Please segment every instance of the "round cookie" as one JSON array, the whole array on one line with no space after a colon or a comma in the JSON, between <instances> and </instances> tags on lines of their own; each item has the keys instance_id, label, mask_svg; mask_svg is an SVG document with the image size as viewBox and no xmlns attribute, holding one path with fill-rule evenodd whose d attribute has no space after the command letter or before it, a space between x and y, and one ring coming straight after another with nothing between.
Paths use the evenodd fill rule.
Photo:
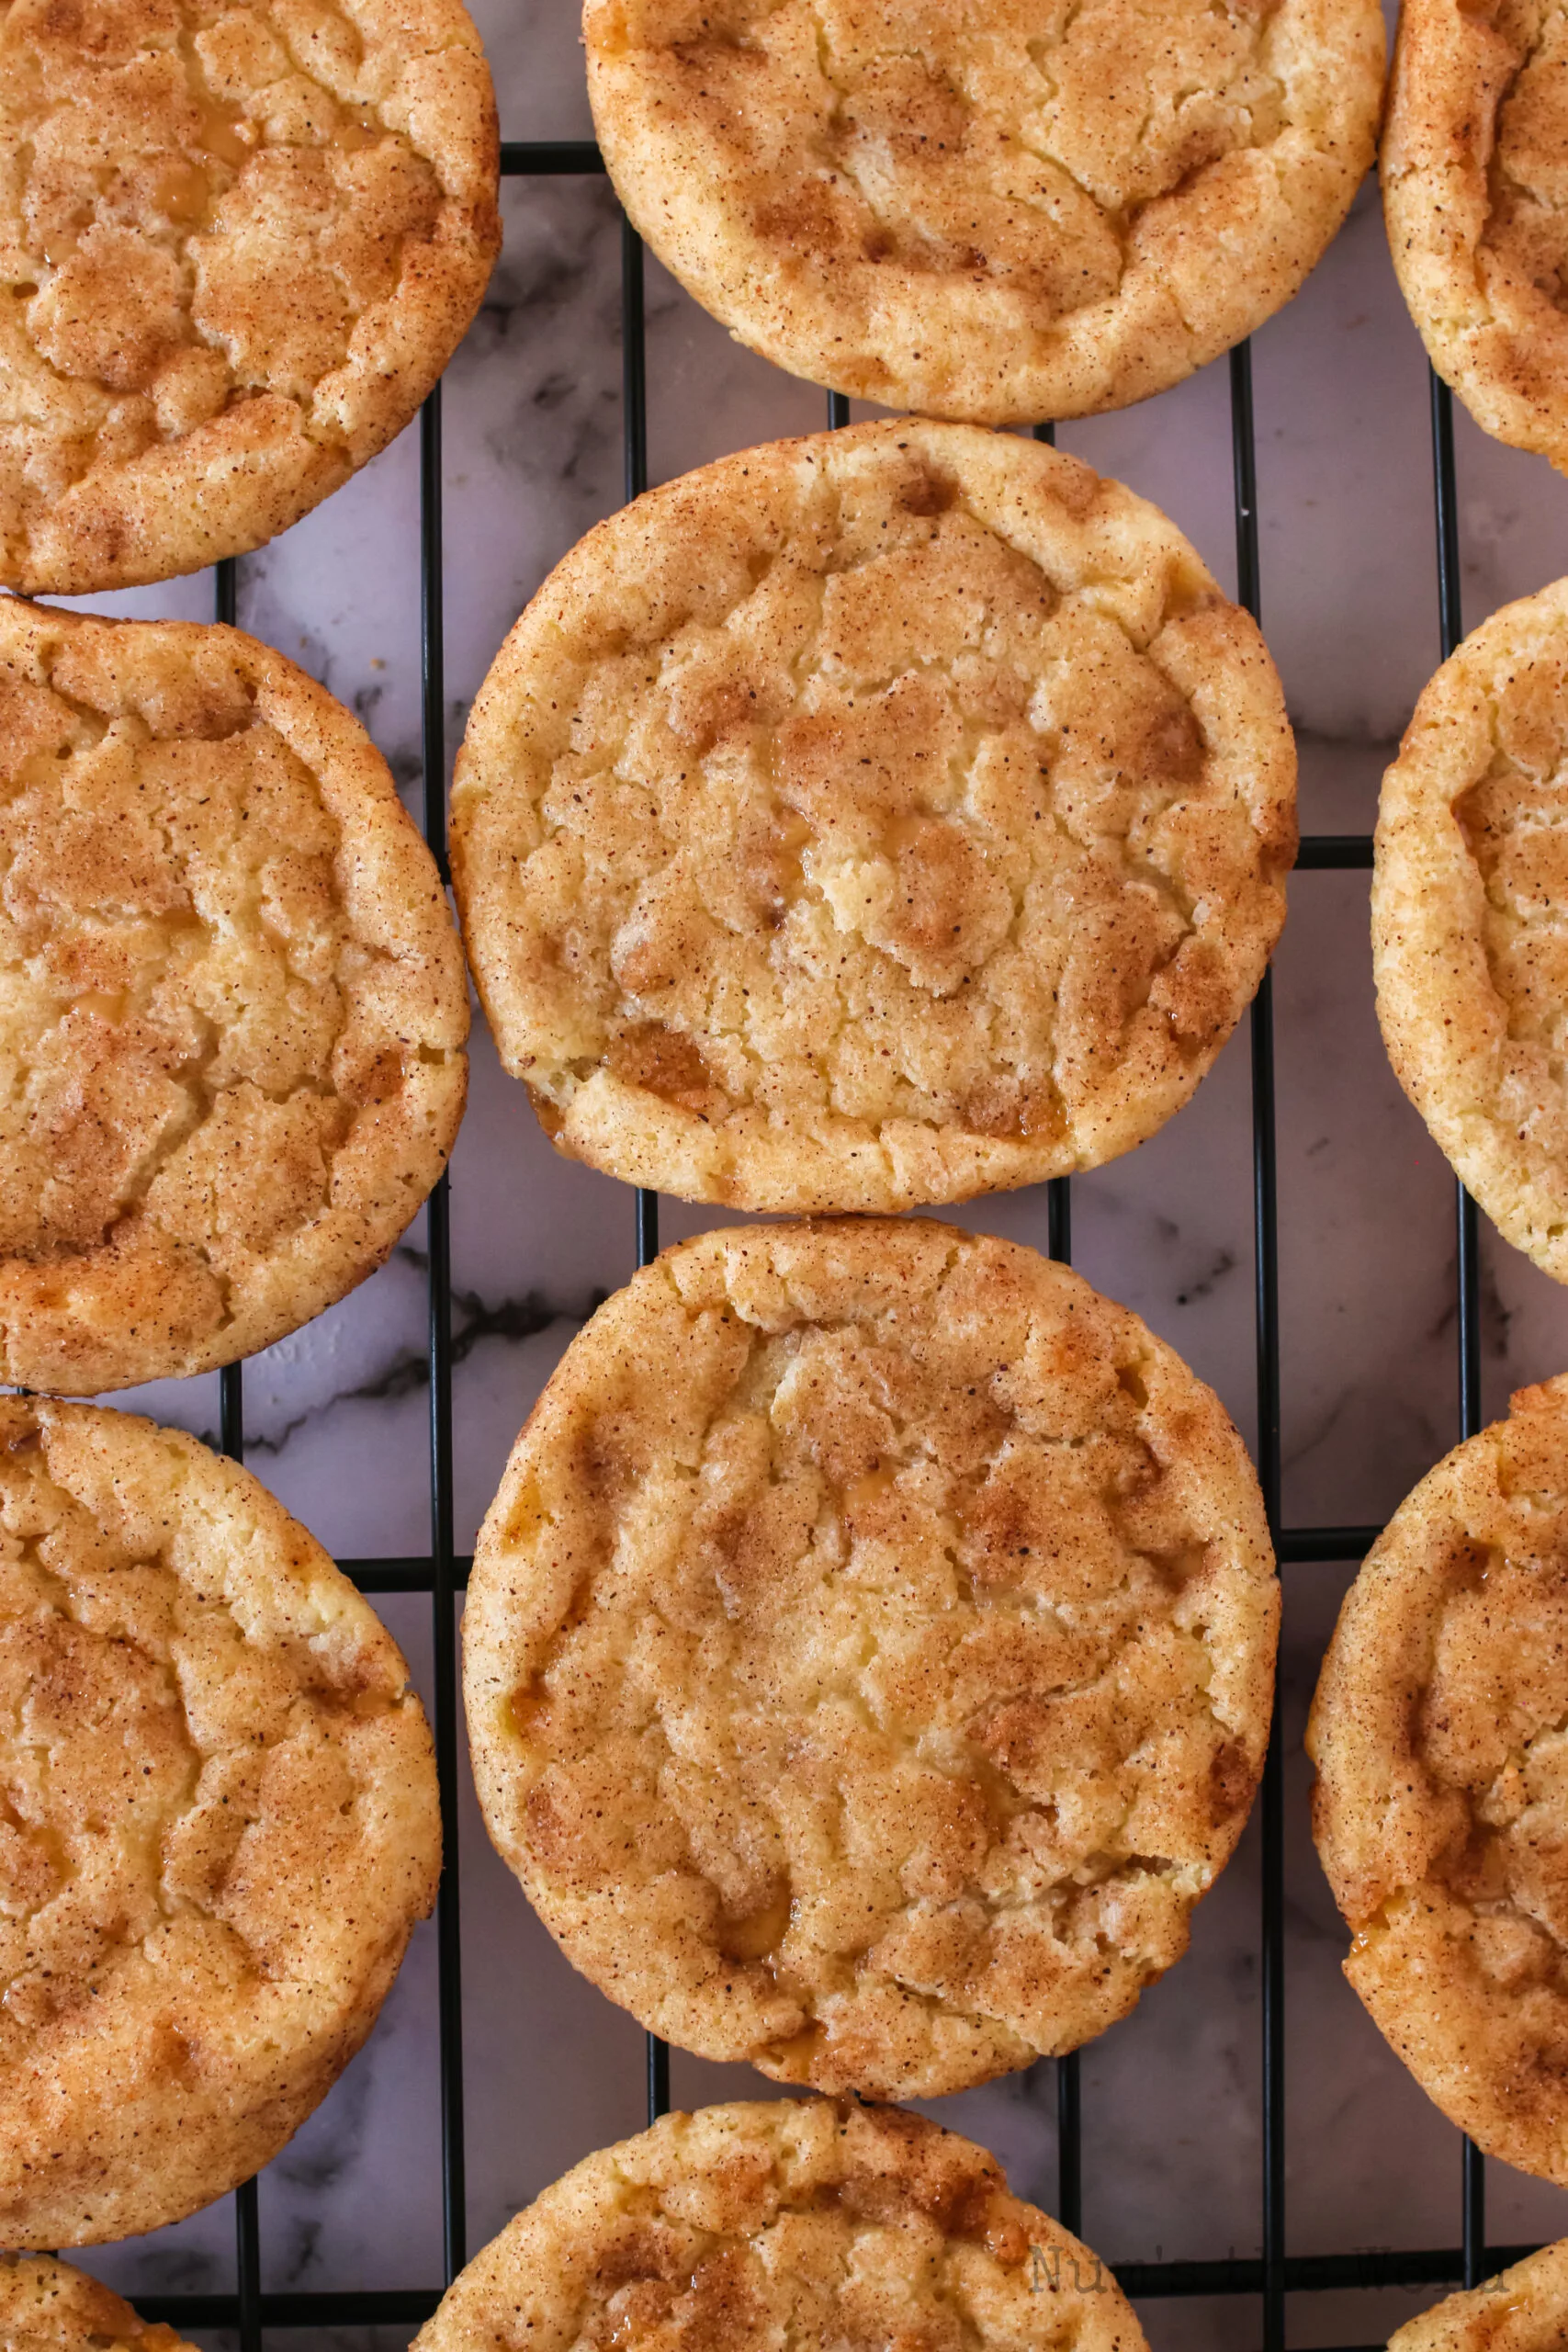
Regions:
<instances>
[{"instance_id":1,"label":"round cookie","mask_svg":"<svg viewBox=\"0 0 1568 2352\"><path fill-rule=\"evenodd\" d=\"M164 579L254 548L290 526L380 450L412 418L475 315L500 244L494 94L477 35L459 0L10 0L0 34L0 581L33 594L85 594Z\"/></svg>"},{"instance_id":2,"label":"round cookie","mask_svg":"<svg viewBox=\"0 0 1568 2352\"><path fill-rule=\"evenodd\" d=\"M1374 0L585 0L589 87L601 149L628 216L667 266L738 339L796 375L894 408L996 424L1117 409L1167 388L1244 338L1293 295L1338 228L1375 155L1385 36Z\"/></svg>"},{"instance_id":3,"label":"round cookie","mask_svg":"<svg viewBox=\"0 0 1568 2352\"><path fill-rule=\"evenodd\" d=\"M170 2326L144 2323L129 2303L100 2281L48 2255L22 2256L0 2255L0 2352L193 2352Z\"/></svg>"},{"instance_id":4,"label":"round cookie","mask_svg":"<svg viewBox=\"0 0 1568 2352\"><path fill-rule=\"evenodd\" d=\"M1561 88L1568 63L1568 31L1560 16L1536 0L1497 0L1497 6L1469 7L1460 0L1403 0L1380 168L1389 243L1401 288L1433 365L1487 433L1568 469L1568 327L1562 299L1568 257L1568 187L1561 160L1568 141L1568 107Z\"/></svg>"},{"instance_id":5,"label":"round cookie","mask_svg":"<svg viewBox=\"0 0 1568 2352\"><path fill-rule=\"evenodd\" d=\"M82 1393L209 1369L269 1345L341 1297L386 1257L440 1174L463 1111L468 1012L460 950L434 862L399 801L389 770L355 718L287 660L236 630L198 625L100 621L0 598L0 1052L7 1080L0 1117L0 1378L24 1386Z\"/></svg>"},{"instance_id":6,"label":"round cookie","mask_svg":"<svg viewBox=\"0 0 1568 2352\"><path fill-rule=\"evenodd\" d=\"M491 1838L571 1962L649 2029L705 2057L749 2061L775 2079L876 2097L936 2097L1077 2045L1122 2017L1187 1947L1189 1914L1229 1856L1247 1814L1267 1745L1279 1593L1254 1471L1217 1399L1138 1319L1031 1250L931 1222L858 1221L716 1231L668 1251L606 1303L570 1346L518 1442L479 1540L464 1622L465 1697L477 1785Z\"/></svg>"},{"instance_id":7,"label":"round cookie","mask_svg":"<svg viewBox=\"0 0 1568 2352\"><path fill-rule=\"evenodd\" d=\"M1497 611L1465 640L1425 688L1382 788L1375 845L1371 935L1379 1019L1394 1072L1449 1160L1503 1235L1558 1280L1568 1280L1568 1092L1562 1072L1568 1031L1568 943L1559 920L1568 898L1568 837L1560 825L1561 770L1568 754L1568 580Z\"/></svg>"},{"instance_id":8,"label":"round cookie","mask_svg":"<svg viewBox=\"0 0 1568 2352\"><path fill-rule=\"evenodd\" d=\"M95 1407L0 1400L0 1863L8 1893L0 1946L0 2245L30 2248L95 2244L156 2228L205 2206L267 2163L317 2106L369 2032L415 1924L434 1905L441 1848L431 1737L400 1654L369 1607L312 1539L247 1472L184 1434Z\"/></svg>"},{"instance_id":9,"label":"round cookie","mask_svg":"<svg viewBox=\"0 0 1568 2352\"><path fill-rule=\"evenodd\" d=\"M1405 2324L1390 2340L1389 2352L1558 2352L1568 2336L1568 2239L1543 2248L1474 2290L1451 2295L1434 2308Z\"/></svg>"},{"instance_id":10,"label":"round cookie","mask_svg":"<svg viewBox=\"0 0 1568 2352\"><path fill-rule=\"evenodd\" d=\"M1101 2262L1051 2218L1011 2195L994 2156L915 2113L822 2100L732 2103L667 2116L640 2135L589 2157L545 2191L466 2267L415 2340L415 2352L557 2352L633 2344L658 2351L699 2342L709 2352L750 2352L756 2346L852 2344L871 2352L961 2341L975 2352L1147 2352L1136 2317Z\"/></svg>"},{"instance_id":11,"label":"round cookie","mask_svg":"<svg viewBox=\"0 0 1568 2352\"><path fill-rule=\"evenodd\" d=\"M1515 1394L1509 1417L1455 1449L1424 1478L1394 1515L1346 1598L1314 1701L1306 1745L1317 1766L1314 1832L1335 1896L1355 1935L1345 1973L1382 2032L1434 2102L1490 2155L1568 2185L1568 2094L1561 2057L1568 2042L1568 1375Z\"/></svg>"},{"instance_id":12,"label":"round cookie","mask_svg":"<svg viewBox=\"0 0 1568 2352\"><path fill-rule=\"evenodd\" d=\"M1279 679L1258 632L1158 512L1074 459L1015 436L905 420L761 447L671 482L595 528L558 566L513 628L472 709L453 791L453 868L473 970L501 1050L560 1150L633 1182L748 1209L885 1211L962 1199L1094 1165L1141 1142L1188 1099L1256 990L1280 927L1295 841L1295 753Z\"/></svg>"}]
</instances>

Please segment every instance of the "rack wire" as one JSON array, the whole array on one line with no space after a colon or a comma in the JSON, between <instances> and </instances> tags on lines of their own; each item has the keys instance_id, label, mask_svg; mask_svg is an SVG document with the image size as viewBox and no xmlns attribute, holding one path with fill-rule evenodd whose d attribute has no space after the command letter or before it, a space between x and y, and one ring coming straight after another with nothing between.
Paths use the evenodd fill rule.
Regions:
<instances>
[{"instance_id":1,"label":"rack wire","mask_svg":"<svg viewBox=\"0 0 1568 2352\"><path fill-rule=\"evenodd\" d=\"M428 1201L429 1554L344 1559L340 1565L364 1593L428 1592L433 1611L434 1724L446 1856L436 1910L444 2280L427 2289L263 2292L255 2182L235 2192L235 2284L231 2292L141 2296L143 2312L187 2329L232 2329L243 2352L261 2352L265 2330L416 2324L429 2316L467 2257L458 1889L457 1602L472 1564L454 1547L450 1216L445 1176ZM1203 2260L1107 2260L1131 2298L1240 2296L1259 2299L1262 2352L1285 2352L1287 2297L1310 2291L1472 2285L1533 2249L1485 2243L1484 2160L1470 2142L1463 2143L1457 2245L1291 2256L1286 2232L1283 1751L1277 1707L1259 1800L1261 1859L1261 2204L1258 2256ZM1249 1013L1258 1469L1280 1566L1359 1561L1382 1531L1374 1525L1284 1526L1281 1517L1280 1369L1272 988L1267 974ZM423 406L419 423L423 830L446 881L441 399L439 386ZM647 488L647 386L642 244L624 218L621 232L624 477L628 502ZM1250 350L1243 344L1229 359L1237 599L1258 618L1260 608L1259 537ZM1461 638L1461 579L1451 394L1434 374L1430 397L1439 641L1445 660ZM1476 1205L1461 1185L1457 1194L1457 1435L1467 1438L1481 1427L1481 1302ZM1057 2216L1072 2232L1081 2228L1084 2118L1077 2052L1055 2062L1058 2138ZM605 167L592 141L502 142L502 173L515 178L600 175ZM1298 872L1371 869L1371 835L1319 833L1303 838ZM243 1370L238 1364L221 1374L221 1448L239 1460L243 1453ZM1071 1185L1065 1178L1045 1188L1048 1254L1066 1262L1071 1252ZM669 2048L650 2034L647 2039L647 2103L650 2121L670 2107ZM637 1265L658 1252L659 1196L639 1190L633 1209ZM217 567L216 616L235 619L235 566ZM848 424L850 401L828 394L829 425Z\"/></svg>"}]
</instances>

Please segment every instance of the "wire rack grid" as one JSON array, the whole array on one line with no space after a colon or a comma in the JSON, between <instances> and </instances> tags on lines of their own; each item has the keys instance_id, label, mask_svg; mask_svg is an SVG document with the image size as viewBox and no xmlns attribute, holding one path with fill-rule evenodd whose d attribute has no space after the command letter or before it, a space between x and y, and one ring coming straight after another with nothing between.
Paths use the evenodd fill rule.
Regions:
<instances>
[{"instance_id":1,"label":"wire rack grid","mask_svg":"<svg viewBox=\"0 0 1568 2352\"><path fill-rule=\"evenodd\" d=\"M445 1176L428 1200L429 1553L423 1556L345 1558L339 1564L364 1593L428 1593L433 1614L434 1724L446 1857L436 1912L444 2280L426 2289L262 2292L256 2182L235 2195L235 2287L228 2293L141 2295L143 2313L186 2329L234 2331L242 2352L261 2352L265 2330L415 2325L429 2316L467 2257L460 1941L457 1878L457 1600L471 1562L455 1552L449 1200ZM1263 2352L1285 2352L1287 2296L1314 2290L1471 2286L1532 2249L1485 2243L1484 2161L1469 2142L1462 2150L1460 2243L1439 2247L1290 2256L1286 2247L1283 1755L1277 1708L1260 1795L1261 2120L1260 2255L1206 2260L1118 2260L1122 2248L1104 2249L1122 2288L1135 2300L1217 2295L1257 2298ZM1280 1566L1359 1561L1381 1532L1375 1525L1281 1525L1280 1366L1272 982L1267 974L1250 1012L1253 1268L1258 1471ZM441 392L436 387L419 418L423 828L444 879L447 879L444 658ZM642 244L624 219L621 231L622 409L625 490L628 502L647 487L647 394ZM1459 542L1451 394L1434 374L1430 392L1438 616L1444 659L1461 638ZM1250 353L1244 343L1228 360L1238 601L1260 616L1259 541ZM1457 1186L1457 1437L1481 1428L1481 1277L1476 1207ZM1058 2164L1055 2212L1070 2231L1080 2229L1083 2136L1077 2054L1055 2061ZM502 174L522 179L604 173L592 141L503 141ZM1371 835L1319 833L1303 838L1298 872L1371 868ZM221 1374L220 1445L236 1459L243 1455L243 1365ZM1065 1178L1046 1186L1048 1253L1066 1261L1071 1247L1071 1183ZM647 2103L650 2121L669 2108L669 2050L647 2036ZM637 1264L658 1253L659 1196L638 1191L633 1209ZM235 619L235 566L217 567L216 618ZM850 422L849 400L827 395L829 426Z\"/></svg>"}]
</instances>

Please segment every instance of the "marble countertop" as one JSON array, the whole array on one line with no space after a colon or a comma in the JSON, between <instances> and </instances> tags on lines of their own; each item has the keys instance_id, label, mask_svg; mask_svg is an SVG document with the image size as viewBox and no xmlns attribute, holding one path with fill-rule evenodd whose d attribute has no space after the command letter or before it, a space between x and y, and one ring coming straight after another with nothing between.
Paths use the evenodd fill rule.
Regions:
<instances>
[{"instance_id":1,"label":"marble countertop","mask_svg":"<svg viewBox=\"0 0 1568 2352\"><path fill-rule=\"evenodd\" d=\"M1301 873L1275 968L1286 1522L1379 1521L1457 1436L1453 1182L1389 1071L1374 1023L1364 872ZM1396 292L1372 185L1300 298L1254 339L1264 623L1302 742L1304 829L1367 830L1382 766L1438 651L1426 359ZM445 380L446 623L449 743L503 634L553 561L621 496L618 211L602 178L508 181L504 251L481 314ZM1084 2235L1110 2262L1257 2252L1259 2244L1258 1824L1197 1920L1190 1955L1083 2057ZM1348 1568L1287 1569L1282 1685L1288 1749L1288 2198L1292 2253L1458 2243L1460 2141L1391 2056L1338 1973L1345 1938L1307 1836L1303 1715ZM457 1544L468 1549L520 1422L581 1317L635 1262L631 1194L554 1157L481 1029L452 1180ZM570 2162L643 2121L642 2037L561 1960L491 1849L467 1788L461 1838L470 2247ZM339 1307L247 1367L245 1416L252 1466L332 1549L356 1555L426 1551L425 1265L418 1224L383 1271ZM265 2287L433 2287L442 2275L434 1933L422 1929L369 2047L261 2183ZM1246 1433L1254 1428L1249 1091L1245 1024L1190 1107L1150 1145L1074 1185L1075 1261L1095 1284L1134 1307L1219 1390ZM314 514L240 568L240 622L292 656L359 713L410 792L420 784L417 433L412 431ZM824 398L744 352L649 263L649 471L656 481L737 447L824 422ZM1227 368L1224 361L1142 408L1062 428L1060 442L1166 508L1228 584L1235 580ZM1568 570L1568 488L1543 463L1487 442L1461 413L1457 427L1465 622ZM570 0L481 0L507 137L589 134ZM1568 1364L1568 1297L1487 1230L1483 1238L1485 1403ZM1054 2070L1046 2064L932 2109L993 2147L1021 2192L1051 2206L1055 2186ZM86 2259L127 2292L220 2290L233 2281L233 2224L228 2201L180 2226ZM1430 2297L1392 2291L1292 2298L1293 2345L1377 2343ZM1239 2298L1151 2301L1141 2312L1156 2352L1255 2346L1258 2306ZM1505 2243L1568 2233L1568 2197L1492 2165L1488 2234ZM217 1378L135 1391L122 1401L209 1434L217 1427ZM1044 1247L1044 1195L1024 1191L953 1215ZM212 581L98 599L96 609L209 617ZM676 2101L762 2093L757 2076L675 2057ZM395 1596L380 1605L428 1685L429 1601ZM720 1220L669 1205L666 1238ZM326 2331L274 2341L327 2352Z\"/></svg>"}]
</instances>

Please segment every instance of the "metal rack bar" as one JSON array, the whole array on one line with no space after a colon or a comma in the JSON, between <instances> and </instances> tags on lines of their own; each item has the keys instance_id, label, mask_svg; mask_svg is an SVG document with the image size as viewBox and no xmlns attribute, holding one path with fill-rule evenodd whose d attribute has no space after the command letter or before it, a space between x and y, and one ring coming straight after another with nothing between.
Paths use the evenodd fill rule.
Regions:
<instances>
[{"instance_id":1,"label":"metal rack bar","mask_svg":"<svg viewBox=\"0 0 1568 2352\"><path fill-rule=\"evenodd\" d=\"M259 2194L254 2176L235 2189L234 2203L238 2335L242 2352L261 2352L263 2321L261 2310ZM239 1464L243 1462L243 1362L225 1366L220 1372L220 1451ZM237 621L237 562L231 557L214 567L214 619L231 628Z\"/></svg>"},{"instance_id":2,"label":"metal rack bar","mask_svg":"<svg viewBox=\"0 0 1568 2352\"><path fill-rule=\"evenodd\" d=\"M1284 1565L1325 1564L1362 1560L1383 1531L1376 1524L1285 1528L1276 1531L1277 1555ZM428 1592L434 1589L434 1562L425 1556L405 1555L377 1557L344 1556L336 1565L365 1593L400 1591ZM1048 1236L1047 1255L1070 1261L1070 1209L1067 1200L1048 1193L1047 1207ZM657 1254L658 1194L639 1195L639 1213L652 1219L651 1228L645 1226L645 1252L639 1263ZM456 1554L451 1566L454 1589L465 1588L471 1567L471 1555Z\"/></svg>"},{"instance_id":3,"label":"metal rack bar","mask_svg":"<svg viewBox=\"0 0 1568 2352\"><path fill-rule=\"evenodd\" d=\"M642 243L628 220L623 218L621 230L623 376L623 429L625 498L629 503L648 488L646 332L644 293L644 258Z\"/></svg>"},{"instance_id":4,"label":"metal rack bar","mask_svg":"<svg viewBox=\"0 0 1568 2352\"><path fill-rule=\"evenodd\" d=\"M603 174L605 165L594 141L571 140L557 141L502 141L500 168L502 176L540 176Z\"/></svg>"},{"instance_id":5,"label":"metal rack bar","mask_svg":"<svg viewBox=\"0 0 1568 2352\"><path fill-rule=\"evenodd\" d=\"M1055 2061L1057 2148L1056 2218L1075 2236L1081 2235L1083 2189L1081 2070L1080 2052L1074 2050ZM1071 1262L1071 1188L1069 1177L1049 1180L1046 1186L1047 1255L1065 1265ZM1055 447L1055 421L1042 421L1033 426L1033 437L1044 446Z\"/></svg>"},{"instance_id":6,"label":"metal rack bar","mask_svg":"<svg viewBox=\"0 0 1568 2352\"><path fill-rule=\"evenodd\" d=\"M1296 865L1297 870L1318 870L1371 869L1373 862L1372 835L1305 835L1301 841Z\"/></svg>"},{"instance_id":7,"label":"metal rack bar","mask_svg":"<svg viewBox=\"0 0 1568 2352\"><path fill-rule=\"evenodd\" d=\"M1436 2249L1365 2249L1348 2253L1289 2257L1283 2267L1287 2293L1453 2286L1461 2278L1464 2256L1461 2246ZM265 2294L260 2299L262 2324L267 2329L422 2323L437 2307L439 2290L294 2291ZM1161 2262L1114 2261L1108 2264L1125 2293L1140 2301L1260 2294L1265 2268L1260 2257L1230 2257L1217 2260ZM137 2294L137 2308L143 2316L187 2330L230 2328L238 2321L238 2298L231 2294ZM1537 2250L1533 2244L1491 2246L1488 2256L1496 2269L1507 2267Z\"/></svg>"},{"instance_id":8,"label":"metal rack bar","mask_svg":"<svg viewBox=\"0 0 1568 2352\"><path fill-rule=\"evenodd\" d=\"M260 2279L260 2222L257 2182L254 2176L235 2190L237 2318L241 2352L260 2352L263 2326ZM243 1363L224 1366L220 1374L220 1450L238 1463L243 1460ZM231 561L220 567L217 595L220 619L226 608L231 621L235 594Z\"/></svg>"},{"instance_id":9,"label":"metal rack bar","mask_svg":"<svg viewBox=\"0 0 1568 2352\"><path fill-rule=\"evenodd\" d=\"M450 2282L467 2259L457 1754L457 1577L455 1573L449 1177L444 1172L427 1202L430 1515L433 1614L434 1734L440 1792L443 1859L436 1909L444 2273ZM444 882L449 878L446 842L441 392L438 384L425 401L420 415L420 499L423 830Z\"/></svg>"},{"instance_id":10,"label":"metal rack bar","mask_svg":"<svg viewBox=\"0 0 1568 2352\"><path fill-rule=\"evenodd\" d=\"M1434 371L1429 371L1430 409L1440 652L1446 662L1462 638L1461 579L1451 391ZM1462 1183L1456 1182L1456 1255L1459 1432L1461 1440L1474 1436L1482 1426L1481 1379L1480 1238L1476 1205ZM1488 2275L1485 2243L1485 2168L1482 2153L1467 2137L1461 2155L1461 2211L1463 2243L1463 2285L1472 2289Z\"/></svg>"},{"instance_id":11,"label":"metal rack bar","mask_svg":"<svg viewBox=\"0 0 1568 2352\"><path fill-rule=\"evenodd\" d=\"M1277 1529L1275 1535L1276 1555L1282 1564L1314 1564L1362 1560L1383 1532L1382 1526L1369 1524Z\"/></svg>"},{"instance_id":12,"label":"metal rack bar","mask_svg":"<svg viewBox=\"0 0 1568 2352\"><path fill-rule=\"evenodd\" d=\"M1057 2165L1056 2218L1075 2237L1082 2234L1083 2191L1082 2097L1080 2052L1074 2050L1055 2061L1056 2081ZM1047 1250L1054 1261L1071 1263L1071 1179L1066 1177L1049 1180L1046 1190Z\"/></svg>"},{"instance_id":13,"label":"metal rack bar","mask_svg":"<svg viewBox=\"0 0 1568 2352\"><path fill-rule=\"evenodd\" d=\"M1283 1747L1279 1694L1277 1690L1262 1789L1263 2324L1264 2352L1283 2352L1285 2338L1286 2241L1284 1884ZM1260 1478L1271 1535L1278 1532L1281 1516L1281 1419L1272 974L1265 973L1249 1015L1253 1114L1258 1447ZM1231 372L1238 586L1241 599L1258 618L1260 595L1250 349L1245 344L1231 358Z\"/></svg>"},{"instance_id":14,"label":"metal rack bar","mask_svg":"<svg viewBox=\"0 0 1568 2352\"><path fill-rule=\"evenodd\" d=\"M643 245L629 220L623 216L621 226L621 292L624 496L629 503L648 488L646 323ZM650 2031L645 2035L647 2119L650 2125L670 2110L670 2045ZM642 1187L635 1193L635 1238L637 1265L641 1269L659 1252L659 1193Z\"/></svg>"},{"instance_id":15,"label":"metal rack bar","mask_svg":"<svg viewBox=\"0 0 1568 2352\"><path fill-rule=\"evenodd\" d=\"M1261 1789L1262 2222L1263 2352L1284 2352L1286 2297L1283 1751L1277 1692ZM1280 1527L1281 1475L1276 1134L1271 974L1266 972L1250 1012L1258 1467L1271 1535ZM1255 436L1249 345L1245 343L1229 355L1237 600L1258 619L1260 594Z\"/></svg>"}]
</instances>

